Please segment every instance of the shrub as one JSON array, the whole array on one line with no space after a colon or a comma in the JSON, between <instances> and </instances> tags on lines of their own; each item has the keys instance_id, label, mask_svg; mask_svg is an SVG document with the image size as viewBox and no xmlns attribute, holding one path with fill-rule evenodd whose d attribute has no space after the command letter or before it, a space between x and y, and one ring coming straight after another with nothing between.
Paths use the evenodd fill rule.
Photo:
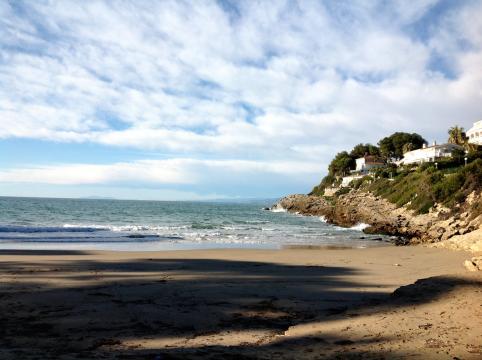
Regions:
<instances>
[{"instance_id":1,"label":"shrub","mask_svg":"<svg viewBox=\"0 0 482 360\"><path fill-rule=\"evenodd\" d=\"M482 159L482 147L480 146L475 150L471 151L467 154L468 162L469 163L470 163L477 160L478 159Z\"/></svg>"},{"instance_id":2,"label":"shrub","mask_svg":"<svg viewBox=\"0 0 482 360\"><path fill-rule=\"evenodd\" d=\"M331 174L327 174L322 180L319 185L315 186L309 194L310 195L315 195L322 196L324 193L326 187L330 187L336 185L338 181L336 177Z\"/></svg>"},{"instance_id":3,"label":"shrub","mask_svg":"<svg viewBox=\"0 0 482 360\"><path fill-rule=\"evenodd\" d=\"M418 166L418 169L417 167L416 171L421 172L423 172L431 168L434 170L436 169L434 164L430 162L425 162Z\"/></svg>"},{"instance_id":4,"label":"shrub","mask_svg":"<svg viewBox=\"0 0 482 360\"><path fill-rule=\"evenodd\" d=\"M359 179L354 180L348 185L354 189L358 189L363 186L373 181L373 177L367 175Z\"/></svg>"},{"instance_id":5,"label":"shrub","mask_svg":"<svg viewBox=\"0 0 482 360\"><path fill-rule=\"evenodd\" d=\"M434 196L437 202L450 202L450 199L454 197L455 195L464 184L465 182L465 178L463 174L459 172L447 175L446 178L439 182L434 185L433 190Z\"/></svg>"},{"instance_id":6,"label":"shrub","mask_svg":"<svg viewBox=\"0 0 482 360\"><path fill-rule=\"evenodd\" d=\"M428 163L421 166L414 172L407 170L402 170L397 176L393 182L383 179L376 180L368 189L374 193L385 198L398 206L408 205L408 208L420 213L427 213L432 206L437 202L449 207L453 208L455 204L462 202L471 192L482 190L482 159L477 159L466 166L458 167L452 174L444 174L444 172L436 169Z\"/></svg>"},{"instance_id":7,"label":"shrub","mask_svg":"<svg viewBox=\"0 0 482 360\"><path fill-rule=\"evenodd\" d=\"M335 196L337 196L337 197L348 193L352 190L348 187L344 187L340 189L341 190L336 191Z\"/></svg>"}]
</instances>

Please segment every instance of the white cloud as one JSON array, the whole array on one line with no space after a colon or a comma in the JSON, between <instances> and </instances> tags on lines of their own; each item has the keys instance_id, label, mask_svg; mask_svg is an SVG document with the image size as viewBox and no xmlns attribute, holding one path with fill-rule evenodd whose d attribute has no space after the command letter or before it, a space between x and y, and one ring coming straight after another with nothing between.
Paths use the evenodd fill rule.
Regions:
<instances>
[{"instance_id":1,"label":"white cloud","mask_svg":"<svg viewBox=\"0 0 482 360\"><path fill-rule=\"evenodd\" d=\"M175 167L175 161L160 162L144 161L140 161L135 163L120 163L108 165L78 164L56 165L37 167L15 169L11 169L0 171L0 182L21 182L36 183L59 184L102 184L116 182L153 182L161 184L180 183L188 183L194 180L188 174L183 172Z\"/></svg>"},{"instance_id":2,"label":"white cloud","mask_svg":"<svg viewBox=\"0 0 482 360\"><path fill-rule=\"evenodd\" d=\"M238 13L224 11L217 2L133 2L74 1L21 3L15 8L4 2L0 7L0 119L0 138L18 137L69 142L91 142L111 146L158 150L194 157L255 159L255 163L237 163L254 171L263 171L273 161L292 165L319 155L317 170L304 163L312 171L320 171L335 152L362 141L375 141L395 130L418 131L429 139L445 136L446 128L456 122L466 126L481 116L482 52L481 5L475 1L454 5L454 9L434 20L428 12L438 4L431 0L416 3L398 2L323 3L311 2L237 2ZM74 174L85 184L112 181L151 181L161 183L183 182L187 164L161 162L162 175L141 162L116 164L107 166L82 165L3 171L2 178L35 179L40 182L75 183ZM457 76L447 76L432 63L435 55L445 57ZM418 38L407 27L426 21L424 39ZM139 171L136 179L127 174ZM208 163L211 170L219 166Z\"/></svg>"},{"instance_id":3,"label":"white cloud","mask_svg":"<svg viewBox=\"0 0 482 360\"><path fill-rule=\"evenodd\" d=\"M265 162L241 160L202 160L183 158L162 160L141 160L130 162L107 164L65 164L8 169L0 170L0 182L12 182L35 183L63 185L113 184L117 183L126 184L133 183L146 185L150 184L165 185L169 184L184 185L202 184L223 182L228 179L232 185L245 177L252 176L272 175L298 178L319 173L319 164L315 162Z\"/></svg>"}]
</instances>

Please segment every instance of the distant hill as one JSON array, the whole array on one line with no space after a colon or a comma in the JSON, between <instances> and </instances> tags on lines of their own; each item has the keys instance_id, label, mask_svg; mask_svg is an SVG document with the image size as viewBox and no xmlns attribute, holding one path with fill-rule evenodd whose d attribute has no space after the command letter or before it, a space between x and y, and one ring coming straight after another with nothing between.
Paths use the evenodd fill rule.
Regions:
<instances>
[{"instance_id":1,"label":"distant hill","mask_svg":"<svg viewBox=\"0 0 482 360\"><path fill-rule=\"evenodd\" d=\"M203 200L200 202L206 202L227 203L254 203L267 204L271 204L276 201L280 198L226 198L223 199L217 199Z\"/></svg>"},{"instance_id":2,"label":"distant hill","mask_svg":"<svg viewBox=\"0 0 482 360\"><path fill-rule=\"evenodd\" d=\"M116 200L116 198L112 197L96 196L88 196L86 197L81 197L78 199L82 199L97 200Z\"/></svg>"}]
</instances>

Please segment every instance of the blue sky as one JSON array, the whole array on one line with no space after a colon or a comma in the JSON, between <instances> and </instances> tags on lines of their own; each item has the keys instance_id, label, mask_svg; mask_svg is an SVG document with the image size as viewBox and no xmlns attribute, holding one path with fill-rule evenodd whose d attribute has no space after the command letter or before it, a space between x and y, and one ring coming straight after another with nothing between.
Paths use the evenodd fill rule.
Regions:
<instances>
[{"instance_id":1,"label":"blue sky","mask_svg":"<svg viewBox=\"0 0 482 360\"><path fill-rule=\"evenodd\" d=\"M307 192L321 179L333 154L361 142L375 142L395 131L419 132L428 140L445 141L448 127L457 124L468 128L482 116L482 1L429 0L411 1L4 1L0 2L0 195L81 197L88 196L147 199L194 199L264 197L276 197L295 192Z\"/></svg>"}]
</instances>

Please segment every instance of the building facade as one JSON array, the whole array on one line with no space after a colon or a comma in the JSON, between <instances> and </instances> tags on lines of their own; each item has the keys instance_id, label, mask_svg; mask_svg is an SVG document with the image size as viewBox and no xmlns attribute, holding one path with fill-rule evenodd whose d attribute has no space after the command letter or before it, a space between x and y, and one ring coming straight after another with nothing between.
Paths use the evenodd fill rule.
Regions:
<instances>
[{"instance_id":1,"label":"building facade","mask_svg":"<svg viewBox=\"0 0 482 360\"><path fill-rule=\"evenodd\" d=\"M441 158L451 157L454 150L458 149L463 151L463 147L455 144L445 144L437 145L435 142L432 146L428 146L424 145L424 147L420 149L415 150L405 153L403 159L397 164L401 165L416 164L420 164L426 162L433 162Z\"/></svg>"},{"instance_id":2,"label":"building facade","mask_svg":"<svg viewBox=\"0 0 482 360\"><path fill-rule=\"evenodd\" d=\"M473 127L466 132L466 134L469 143L477 145L482 145L482 120L474 123Z\"/></svg>"},{"instance_id":3,"label":"building facade","mask_svg":"<svg viewBox=\"0 0 482 360\"><path fill-rule=\"evenodd\" d=\"M365 174L369 172L372 169L384 166L385 165L384 161L376 156L368 155L364 155L366 156L356 159L356 167L355 172Z\"/></svg>"}]
</instances>

